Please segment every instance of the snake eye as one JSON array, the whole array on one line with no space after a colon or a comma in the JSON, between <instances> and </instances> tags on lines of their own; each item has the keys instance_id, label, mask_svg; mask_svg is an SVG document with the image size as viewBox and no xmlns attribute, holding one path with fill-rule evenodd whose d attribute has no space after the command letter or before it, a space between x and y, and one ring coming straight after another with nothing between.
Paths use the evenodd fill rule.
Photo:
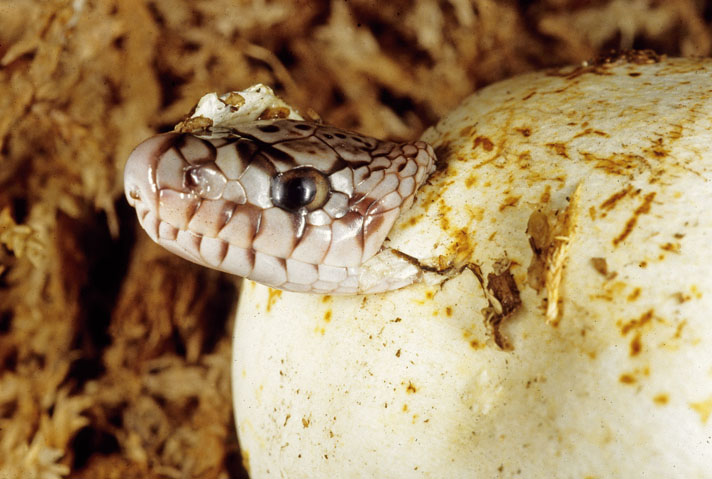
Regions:
<instances>
[{"instance_id":1,"label":"snake eye","mask_svg":"<svg viewBox=\"0 0 712 479\"><path fill-rule=\"evenodd\" d=\"M287 211L294 212L304 208L308 211L312 211L321 207L327 202L330 192L330 186L329 181L323 173L311 167L300 167L279 174L273 177L271 183L271 197L274 204Z\"/></svg>"}]
</instances>

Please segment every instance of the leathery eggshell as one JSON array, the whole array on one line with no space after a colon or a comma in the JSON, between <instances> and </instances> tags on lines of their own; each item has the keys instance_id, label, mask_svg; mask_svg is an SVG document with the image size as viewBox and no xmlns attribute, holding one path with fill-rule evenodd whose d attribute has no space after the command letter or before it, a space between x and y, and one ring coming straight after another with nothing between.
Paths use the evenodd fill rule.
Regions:
<instances>
[{"instance_id":1,"label":"leathery eggshell","mask_svg":"<svg viewBox=\"0 0 712 479\"><path fill-rule=\"evenodd\" d=\"M240 296L235 334L234 394L239 440L252 478L639 478L712 478L712 272L712 60L666 59L642 51L591 64L520 76L481 89L424 135L439 154L439 168L391 232L388 246L414 257L426 272L423 283L380 295L334 297L280 292L246 281Z\"/></svg>"}]
</instances>

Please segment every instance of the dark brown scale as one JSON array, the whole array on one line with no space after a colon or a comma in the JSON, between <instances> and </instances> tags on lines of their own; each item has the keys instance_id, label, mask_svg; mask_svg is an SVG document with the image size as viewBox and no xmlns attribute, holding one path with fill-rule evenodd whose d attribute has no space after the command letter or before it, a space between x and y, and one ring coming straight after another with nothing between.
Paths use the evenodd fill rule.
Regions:
<instances>
[{"instance_id":1,"label":"dark brown scale","mask_svg":"<svg viewBox=\"0 0 712 479\"><path fill-rule=\"evenodd\" d=\"M178 134L173 141L168 144L166 149L161 152L161 155L171 147L173 147L178 155L186 162L193 165L203 163L213 162L217 155L217 148L212 142L205 140L199 139L208 149L209 151L205 157L201 158L193 158L189 159L185 157L181 150L189 138L198 138L193 135L188 133Z\"/></svg>"},{"instance_id":2,"label":"dark brown scale","mask_svg":"<svg viewBox=\"0 0 712 479\"><path fill-rule=\"evenodd\" d=\"M279 131L281 131L280 130L279 126L272 124L267 124L265 125L258 125L257 128L262 131L266 133L275 133Z\"/></svg>"},{"instance_id":3,"label":"dark brown scale","mask_svg":"<svg viewBox=\"0 0 712 479\"><path fill-rule=\"evenodd\" d=\"M239 138L235 143L235 147L240 158L246 161L250 161L256 152L260 150L260 146L254 141L243 138Z\"/></svg>"},{"instance_id":4,"label":"dark brown scale","mask_svg":"<svg viewBox=\"0 0 712 479\"><path fill-rule=\"evenodd\" d=\"M270 145L264 145L260 151L260 155L272 163L276 170L281 171L285 171L300 166L300 165L292 155L275 148Z\"/></svg>"}]
</instances>

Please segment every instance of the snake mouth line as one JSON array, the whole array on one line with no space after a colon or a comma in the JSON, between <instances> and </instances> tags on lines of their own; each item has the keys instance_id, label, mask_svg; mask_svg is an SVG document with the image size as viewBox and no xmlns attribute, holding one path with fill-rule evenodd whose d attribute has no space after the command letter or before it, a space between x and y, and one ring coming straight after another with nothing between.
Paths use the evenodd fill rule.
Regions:
<instances>
[{"instance_id":1,"label":"snake mouth line","mask_svg":"<svg viewBox=\"0 0 712 479\"><path fill-rule=\"evenodd\" d=\"M358 285L359 267L337 267L322 265L309 265L315 270L315 276L308 282L297 274L289 274L295 267L296 260L275 257L249 248L242 248L220 238L211 237L176 227L156 217L154 212L147 209L140 217L140 223L154 241L178 256L198 264L206 264L215 269L232 274L246 277L269 286L294 291L340 294L358 294Z\"/></svg>"}]
</instances>

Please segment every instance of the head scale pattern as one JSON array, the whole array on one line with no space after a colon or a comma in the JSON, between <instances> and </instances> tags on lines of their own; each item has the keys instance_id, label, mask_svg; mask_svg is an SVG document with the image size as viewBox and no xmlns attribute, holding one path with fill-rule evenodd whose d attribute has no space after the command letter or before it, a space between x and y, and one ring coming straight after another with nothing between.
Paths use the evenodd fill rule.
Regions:
<instances>
[{"instance_id":1,"label":"head scale pattern","mask_svg":"<svg viewBox=\"0 0 712 479\"><path fill-rule=\"evenodd\" d=\"M400 144L378 140L333 127L295 120L269 120L246 124L209 139L187 134L167 133L150 138L136 148L127 162L125 173L125 187L128 200L136 209L141 224L153 240L186 259L286 290L323 293L359 293L359 266L376 254L401 211L410 207L416 191L434 169L434 155L431 147L423 142Z\"/></svg>"}]
</instances>

